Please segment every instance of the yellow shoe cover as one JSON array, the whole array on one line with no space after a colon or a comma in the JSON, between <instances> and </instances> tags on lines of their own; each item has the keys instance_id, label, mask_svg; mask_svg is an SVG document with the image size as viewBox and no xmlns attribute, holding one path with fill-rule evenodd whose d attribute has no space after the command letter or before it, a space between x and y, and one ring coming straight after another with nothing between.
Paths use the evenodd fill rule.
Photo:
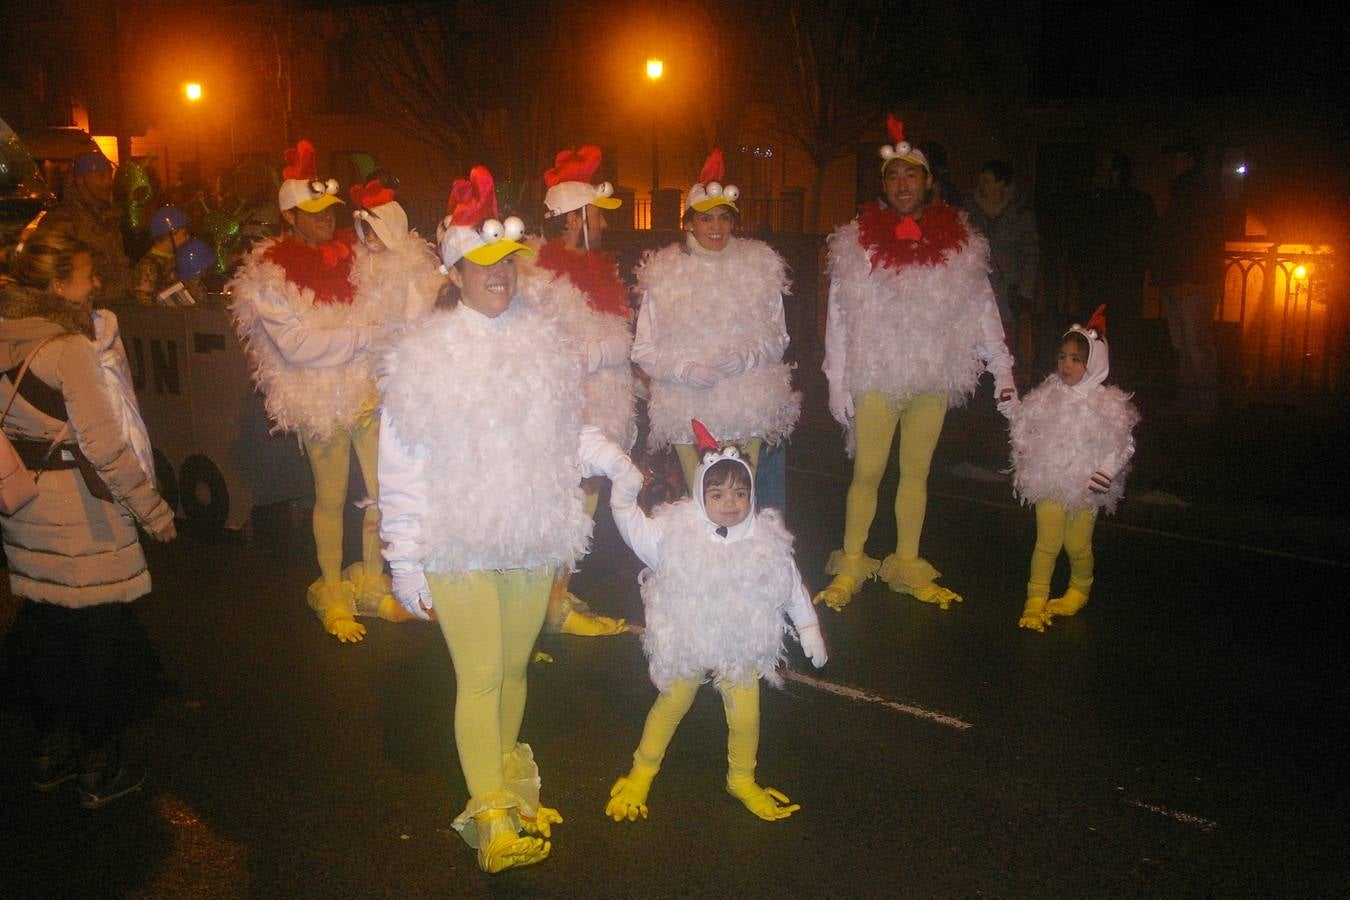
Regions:
<instances>
[{"instance_id":1,"label":"yellow shoe cover","mask_svg":"<svg viewBox=\"0 0 1350 900\"><path fill-rule=\"evenodd\" d=\"M962 602L962 597L949 589L933 583L941 574L929 563L921 558L902 560L893 554L884 559L879 570L879 576L895 592L908 594L923 602L937 605L945 611L952 602Z\"/></svg>"},{"instance_id":2,"label":"yellow shoe cover","mask_svg":"<svg viewBox=\"0 0 1350 900\"><path fill-rule=\"evenodd\" d=\"M1047 599L1041 596L1027 598L1019 623L1019 627L1043 632L1050 620L1045 611Z\"/></svg>"},{"instance_id":3,"label":"yellow shoe cover","mask_svg":"<svg viewBox=\"0 0 1350 900\"><path fill-rule=\"evenodd\" d=\"M1047 618L1055 616L1073 616L1083 608L1088 602L1088 593L1070 585L1062 597L1051 600L1046 606Z\"/></svg>"},{"instance_id":4,"label":"yellow shoe cover","mask_svg":"<svg viewBox=\"0 0 1350 900\"><path fill-rule=\"evenodd\" d=\"M814 603L818 605L823 603L835 611L842 611L861 588L863 583L875 575L879 565L878 561L863 554L850 555L836 549L830 556L825 567L827 573L835 576L829 585L815 596Z\"/></svg>"},{"instance_id":5,"label":"yellow shoe cover","mask_svg":"<svg viewBox=\"0 0 1350 900\"><path fill-rule=\"evenodd\" d=\"M325 629L344 643L356 643L362 640L366 631L364 626L355 621L355 591L351 582L346 581L330 584L320 579L310 585L307 592L307 602L319 617Z\"/></svg>"},{"instance_id":6,"label":"yellow shoe cover","mask_svg":"<svg viewBox=\"0 0 1350 900\"><path fill-rule=\"evenodd\" d=\"M478 864L483 871L494 874L513 868L537 863L548 857L552 846L548 841L535 837L523 837L513 830L510 811L505 809L490 809L474 816L474 825L478 832Z\"/></svg>"},{"instance_id":7,"label":"yellow shoe cover","mask_svg":"<svg viewBox=\"0 0 1350 900\"><path fill-rule=\"evenodd\" d=\"M535 815L531 817L521 813L520 819L523 830L533 835L539 835L545 838L551 838L551 826L565 822L558 810L540 805L535 811Z\"/></svg>"},{"instance_id":8,"label":"yellow shoe cover","mask_svg":"<svg viewBox=\"0 0 1350 900\"><path fill-rule=\"evenodd\" d=\"M775 788L759 786L752 780L733 785L730 781L727 785L728 792L742 802L748 810L763 820L774 821L786 818L801 808L800 804L791 803L790 799Z\"/></svg>"},{"instance_id":9,"label":"yellow shoe cover","mask_svg":"<svg viewBox=\"0 0 1350 900\"><path fill-rule=\"evenodd\" d=\"M648 809L646 802L652 782L656 773L643 770L635 766L627 776L622 776L616 780L610 791L610 798L605 807L605 815L616 822L629 821L636 821L639 816L644 819L648 818Z\"/></svg>"}]
</instances>

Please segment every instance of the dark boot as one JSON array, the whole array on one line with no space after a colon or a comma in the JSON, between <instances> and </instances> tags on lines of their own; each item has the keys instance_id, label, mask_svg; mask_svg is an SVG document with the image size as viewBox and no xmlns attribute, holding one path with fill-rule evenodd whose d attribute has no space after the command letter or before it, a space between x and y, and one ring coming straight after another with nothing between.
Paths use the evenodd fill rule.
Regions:
<instances>
[{"instance_id":1,"label":"dark boot","mask_svg":"<svg viewBox=\"0 0 1350 900\"><path fill-rule=\"evenodd\" d=\"M87 809L98 809L119 798L139 789L145 780L144 771L128 767L123 759L118 740L112 740L92 750L81 750L79 784L81 798L81 806Z\"/></svg>"},{"instance_id":2,"label":"dark boot","mask_svg":"<svg viewBox=\"0 0 1350 900\"><path fill-rule=\"evenodd\" d=\"M31 762L31 777L33 786L37 791L45 793L53 791L66 782L76 778L80 771L75 754L73 737L68 729L58 728L40 734Z\"/></svg>"}]
</instances>

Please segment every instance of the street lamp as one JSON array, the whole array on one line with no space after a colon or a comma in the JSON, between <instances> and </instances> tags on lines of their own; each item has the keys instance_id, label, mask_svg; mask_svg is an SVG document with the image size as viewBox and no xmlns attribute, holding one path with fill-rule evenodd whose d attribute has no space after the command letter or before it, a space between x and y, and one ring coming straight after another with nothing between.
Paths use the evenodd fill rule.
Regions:
<instances>
[{"instance_id":1,"label":"street lamp","mask_svg":"<svg viewBox=\"0 0 1350 900\"><path fill-rule=\"evenodd\" d=\"M200 134L201 128L200 113L193 113L193 120L195 161L197 183L200 185L202 180L202 174L200 150ZM189 104L195 107L203 98L203 87L201 83L195 82L186 82L183 87L183 93Z\"/></svg>"},{"instance_id":2,"label":"street lamp","mask_svg":"<svg viewBox=\"0 0 1350 900\"><path fill-rule=\"evenodd\" d=\"M657 104L652 102L652 181L651 186L653 205L655 201L655 192L660 188L659 161L659 147L657 131L658 116L657 109ZM649 58L646 62L646 74L654 87L663 75L664 67L663 60L656 58ZM655 93L653 89L653 102L655 99Z\"/></svg>"},{"instance_id":3,"label":"street lamp","mask_svg":"<svg viewBox=\"0 0 1350 900\"><path fill-rule=\"evenodd\" d=\"M195 103L201 100L203 96L203 89L201 84L196 82L189 82L184 85L184 95L188 101Z\"/></svg>"}]
</instances>

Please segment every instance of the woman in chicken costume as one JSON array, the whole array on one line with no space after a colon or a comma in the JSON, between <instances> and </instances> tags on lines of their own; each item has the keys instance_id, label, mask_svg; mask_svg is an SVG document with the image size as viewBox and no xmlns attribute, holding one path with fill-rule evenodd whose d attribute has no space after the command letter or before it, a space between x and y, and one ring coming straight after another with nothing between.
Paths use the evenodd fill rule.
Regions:
<instances>
[{"instance_id":1,"label":"woman in chicken costume","mask_svg":"<svg viewBox=\"0 0 1350 900\"><path fill-rule=\"evenodd\" d=\"M1132 432L1140 417L1128 394L1104 383L1110 369L1104 306L1099 307L1085 326L1076 325L1063 335L1057 358L1057 371L1026 396L1012 415L1010 429L1015 491L1022 502L1036 507L1037 535L1020 626L1042 632L1055 616L1074 616L1087 602L1094 577L1092 537L1098 511L1113 513L1122 496L1129 463L1135 449ZM1067 554L1070 570L1069 585L1064 595L1049 600L1051 578L1061 549Z\"/></svg>"},{"instance_id":2,"label":"woman in chicken costume","mask_svg":"<svg viewBox=\"0 0 1350 900\"><path fill-rule=\"evenodd\" d=\"M534 270L526 280L525 299L557 317L564 339L583 350L586 360L584 420L628 452L636 438L633 375L630 360L632 339L627 288L619 278L615 258L599 250L607 224L603 212L620 207L609 182L593 185L592 179L601 162L601 150L585 145L576 151L564 150L556 155L554 167L546 172L544 242L538 246ZM545 630L589 637L617 634L630 630L625 621L595 614L569 590L571 569L560 569L551 592ZM587 514L594 515L599 495L595 485L585 482Z\"/></svg>"},{"instance_id":3,"label":"woman in chicken costume","mask_svg":"<svg viewBox=\"0 0 1350 900\"><path fill-rule=\"evenodd\" d=\"M394 292L359 289L353 275L353 235L336 233L333 207L340 203L337 181L317 179L314 145L303 139L288 151L277 201L290 232L281 238L262 240L248 254L228 288L233 298L229 309L274 429L296 432L309 459L316 489L312 525L321 577L309 587L306 598L326 629L342 642L359 642L366 634L356 615L377 615L397 621L406 618L390 594L380 555L377 506L368 502L362 525L362 562L343 572L343 508L346 501L351 453L356 452L369 498L375 498L378 398L371 370L370 348L388 322L401 319L405 304L400 300L393 311L380 307Z\"/></svg>"},{"instance_id":4,"label":"woman in chicken costume","mask_svg":"<svg viewBox=\"0 0 1350 900\"><path fill-rule=\"evenodd\" d=\"M941 574L918 554L926 508L928 473L948 407L967 402L985 369L993 373L1000 412L1007 413L1016 395L1009 352L988 277L989 242L968 227L964 213L933 198L932 175L924 153L905 141L901 124L892 115L887 121L893 144L881 147L883 198L863 206L853 221L835 230L828 240L830 284L824 370L828 378L831 413L845 429L855 469L847 495L843 547L832 554L826 568L835 579L815 598L840 611L868 579L879 573L892 589L945 609L961 596L934 581ZM895 552L880 563L864 554L865 545L876 510L878 489L898 429L900 482L895 503L897 542Z\"/></svg>"},{"instance_id":5,"label":"woman in chicken costume","mask_svg":"<svg viewBox=\"0 0 1350 900\"><path fill-rule=\"evenodd\" d=\"M782 298L790 290L785 262L772 248L760 241L735 237L732 232L738 220L739 188L721 183L725 176L722 151L715 148L703 166L699 182L689 189L684 217L685 240L647 255L636 272L642 299L632 357L651 377L649 448L655 451L674 444L691 492L699 460L689 422L695 417L726 441L742 445L751 468L755 468L763 442L776 443L789 435L800 414L800 395L791 389L790 368L782 359L788 345Z\"/></svg>"},{"instance_id":6,"label":"woman in chicken costume","mask_svg":"<svg viewBox=\"0 0 1350 900\"><path fill-rule=\"evenodd\" d=\"M531 251L519 242L524 225L515 217L500 221L491 173L477 166L452 190L449 215L442 223L439 249L458 300L391 341L378 361L384 408L380 437L381 527L397 599L411 614L426 620L434 609L456 672L455 741L470 800L452 824L477 851L479 866L489 873L538 862L550 853L551 826L562 821L557 812L539 804L540 779L530 746L518 741L526 699L526 668L543 621L554 571L571 566L587 552L592 528L579 485L588 451L581 437L584 363L579 351L540 352L557 344L557 321L519 297L516 258Z\"/></svg>"}]
</instances>

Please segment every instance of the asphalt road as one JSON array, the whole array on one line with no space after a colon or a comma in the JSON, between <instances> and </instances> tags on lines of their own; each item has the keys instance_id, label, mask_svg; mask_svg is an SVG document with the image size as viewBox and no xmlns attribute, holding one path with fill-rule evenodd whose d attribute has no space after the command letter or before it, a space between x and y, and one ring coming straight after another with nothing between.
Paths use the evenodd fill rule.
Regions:
<instances>
[{"instance_id":1,"label":"asphalt road","mask_svg":"<svg viewBox=\"0 0 1350 900\"><path fill-rule=\"evenodd\" d=\"M346 647L324 634L303 600L314 566L304 511L262 510L251 545L191 539L149 549L156 590L135 608L159 660L156 707L131 733L130 746L151 772L144 792L96 813L79 809L74 791L38 796L26 786L29 735L13 702L0 708L0 896L268 897L579 896L1346 896L1347 626L1342 521L1291 535L1274 509L1261 517L1215 501L1179 506L1133 502L1096 532L1098 582L1089 607L1041 635L1016 628L1035 524L993 474L980 450L999 429L988 414L954 413L935 469L923 552L967 600L945 612L871 584L843 614L821 611L833 659L817 673L798 655L785 690L764 689L759 778L804 805L789 821L757 821L723 791L725 727L716 694L706 687L678 733L650 798L651 820L616 825L601 814L610 784L627 767L653 693L636 639L542 638L553 662L533 665L524 734L541 763L546 801L565 815L546 863L493 877L478 873L471 852L449 828L466 797L451 737L454 672L435 626L371 621L365 643ZM829 428L804 428L790 455L789 517L811 587L823 585L822 561L839 540L847 465ZM594 551L573 586L599 610L641 620L635 563L602 513ZM894 538L885 500L868 549L881 556Z\"/></svg>"}]
</instances>

